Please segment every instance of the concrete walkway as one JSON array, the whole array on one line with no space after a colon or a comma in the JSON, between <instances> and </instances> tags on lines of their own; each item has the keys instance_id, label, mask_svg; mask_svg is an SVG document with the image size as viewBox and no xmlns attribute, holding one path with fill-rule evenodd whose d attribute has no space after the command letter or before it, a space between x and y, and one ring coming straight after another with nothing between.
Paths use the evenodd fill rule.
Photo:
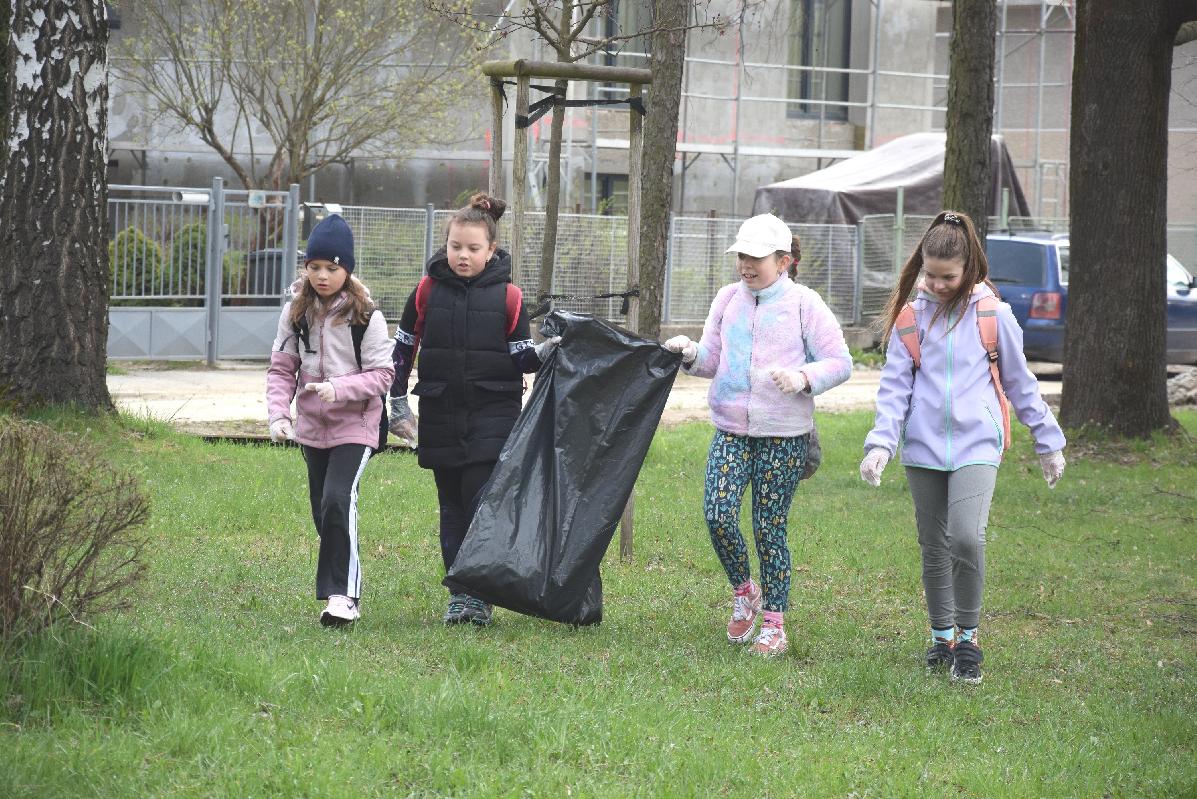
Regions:
<instances>
[{"instance_id":1,"label":"concrete walkway","mask_svg":"<svg viewBox=\"0 0 1197 799\"><path fill-rule=\"evenodd\" d=\"M203 434L223 433L244 435L265 434L267 413L265 400L266 366L263 362L220 362L213 369L202 365L141 362L113 362L113 367L121 373L108 375L107 384L114 401L123 412L170 422L180 429ZM817 406L820 411L873 410L880 370L858 368L848 382L818 397ZM708 380L679 374L662 417L665 424L708 418L707 398ZM1058 366L1034 364L1041 376L1041 390L1050 401L1059 401Z\"/></svg>"}]
</instances>

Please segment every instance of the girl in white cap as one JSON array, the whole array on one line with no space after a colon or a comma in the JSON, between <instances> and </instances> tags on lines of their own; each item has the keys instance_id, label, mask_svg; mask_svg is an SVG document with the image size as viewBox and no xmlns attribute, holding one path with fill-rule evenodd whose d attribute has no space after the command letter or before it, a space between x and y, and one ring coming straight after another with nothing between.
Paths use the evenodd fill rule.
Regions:
<instances>
[{"instance_id":1,"label":"girl in white cap","mask_svg":"<svg viewBox=\"0 0 1197 799\"><path fill-rule=\"evenodd\" d=\"M685 372L713 379L708 400L716 431L709 452L705 481L704 508L711 539L733 589L733 613L726 632L730 643L753 642L751 652L765 656L781 655L788 646L782 618L788 607L791 570L786 521L797 484L806 465L813 424L814 396L844 382L851 375L852 361L839 324L817 292L792 281L800 254L799 241L783 221L769 213L745 220L727 253L736 253L738 282L723 287L716 296L697 344L685 336L670 337L663 346L682 355ZM751 482L754 538L760 562L761 584L751 578L747 547L739 529L740 499ZM752 637L763 610L760 632Z\"/></svg>"}]
</instances>

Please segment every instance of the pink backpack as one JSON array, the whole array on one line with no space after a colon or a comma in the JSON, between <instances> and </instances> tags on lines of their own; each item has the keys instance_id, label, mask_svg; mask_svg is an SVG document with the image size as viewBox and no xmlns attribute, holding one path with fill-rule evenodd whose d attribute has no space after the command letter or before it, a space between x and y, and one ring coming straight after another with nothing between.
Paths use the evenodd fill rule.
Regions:
<instances>
[{"instance_id":1,"label":"pink backpack","mask_svg":"<svg viewBox=\"0 0 1197 799\"><path fill-rule=\"evenodd\" d=\"M977 322L982 343L988 355L991 378L996 392L1002 417L1003 451L1010 447L1010 412L1009 403L1001 384L999 365L997 314L998 300L990 295L977 300ZM915 312L911 304L907 303L898 314L895 326L896 332L912 358L916 369L921 365L921 349Z\"/></svg>"}]
</instances>

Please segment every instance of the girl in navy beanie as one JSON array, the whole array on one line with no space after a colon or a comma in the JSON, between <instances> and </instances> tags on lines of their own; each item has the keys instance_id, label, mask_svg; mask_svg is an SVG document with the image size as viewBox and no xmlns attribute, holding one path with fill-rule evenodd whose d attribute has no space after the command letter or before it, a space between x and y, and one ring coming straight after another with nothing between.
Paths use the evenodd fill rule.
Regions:
<instances>
[{"instance_id":1,"label":"girl in navy beanie","mask_svg":"<svg viewBox=\"0 0 1197 799\"><path fill-rule=\"evenodd\" d=\"M308 239L304 275L292 285L293 299L282 309L267 378L267 396L271 439L279 443L290 439L300 444L307 467L311 510L320 542L316 579L317 598L328 602L319 620L326 626L341 626L358 620L361 582L357 524L359 483L368 460L379 445L382 399L393 379L387 324L364 285L352 274L355 266L353 234L342 216L330 215L315 226ZM298 418L293 426L290 407L294 398Z\"/></svg>"}]
</instances>

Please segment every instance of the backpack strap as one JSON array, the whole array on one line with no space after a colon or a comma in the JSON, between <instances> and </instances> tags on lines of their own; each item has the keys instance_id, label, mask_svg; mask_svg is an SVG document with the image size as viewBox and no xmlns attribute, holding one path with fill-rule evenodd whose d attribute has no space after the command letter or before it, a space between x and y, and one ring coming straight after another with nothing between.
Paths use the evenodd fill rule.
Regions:
<instances>
[{"instance_id":1,"label":"backpack strap","mask_svg":"<svg viewBox=\"0 0 1197 799\"><path fill-rule=\"evenodd\" d=\"M297 322L292 322L292 329L302 344L304 352L311 354L315 352L310 347L308 320L306 314Z\"/></svg>"},{"instance_id":2,"label":"backpack strap","mask_svg":"<svg viewBox=\"0 0 1197 799\"><path fill-rule=\"evenodd\" d=\"M421 277L416 289L415 301L417 316L414 333L417 339L421 337L424 325L425 315L431 290L433 286L433 280L428 274Z\"/></svg>"},{"instance_id":3,"label":"backpack strap","mask_svg":"<svg viewBox=\"0 0 1197 799\"><path fill-rule=\"evenodd\" d=\"M507 283L505 300L507 323L506 331L508 338L513 333L517 325L522 304L522 292L520 288L512 283Z\"/></svg>"},{"instance_id":4,"label":"backpack strap","mask_svg":"<svg viewBox=\"0 0 1197 799\"><path fill-rule=\"evenodd\" d=\"M362 341L369 324L354 324L350 326L355 355L359 371L362 369L362 358L361 351Z\"/></svg>"},{"instance_id":5,"label":"backpack strap","mask_svg":"<svg viewBox=\"0 0 1197 799\"><path fill-rule=\"evenodd\" d=\"M918 328L914 310L911 304L907 302L899 312L895 324L895 330L913 360L915 369L919 368L921 364L921 347Z\"/></svg>"},{"instance_id":6,"label":"backpack strap","mask_svg":"<svg viewBox=\"0 0 1197 799\"><path fill-rule=\"evenodd\" d=\"M1009 403L1002 387L999 366L998 333L997 315L998 301L995 297L987 296L979 299L977 303L977 321L981 340L988 356L991 378L995 388L1002 416L1003 434L1003 451L1010 447L1010 436L1011 428Z\"/></svg>"}]
</instances>

